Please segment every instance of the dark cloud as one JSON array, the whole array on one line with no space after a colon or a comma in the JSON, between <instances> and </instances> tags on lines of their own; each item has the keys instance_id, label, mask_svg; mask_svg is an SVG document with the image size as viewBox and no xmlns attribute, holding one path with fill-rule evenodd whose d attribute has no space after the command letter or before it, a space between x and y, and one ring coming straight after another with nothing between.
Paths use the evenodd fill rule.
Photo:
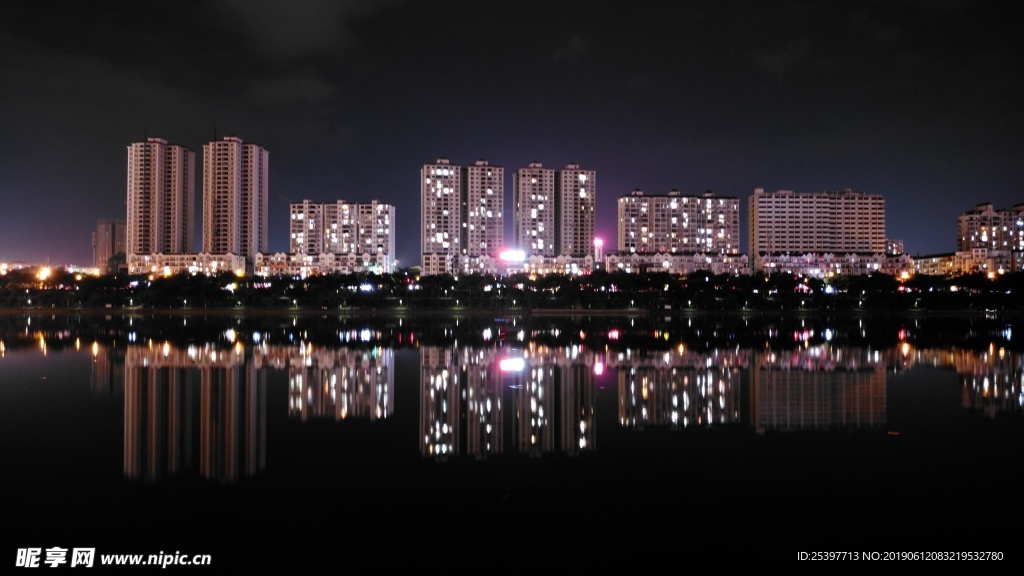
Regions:
<instances>
[{"instance_id":1,"label":"dark cloud","mask_svg":"<svg viewBox=\"0 0 1024 576\"><path fill-rule=\"evenodd\" d=\"M579 62L588 56L588 43L583 37L573 34L566 39L563 44L557 47L552 57L553 61L558 64L565 63L571 64Z\"/></svg>"},{"instance_id":2,"label":"dark cloud","mask_svg":"<svg viewBox=\"0 0 1024 576\"><path fill-rule=\"evenodd\" d=\"M761 72L782 78L787 76L795 70L807 65L813 54L813 50L810 39L798 39L786 42L781 48L770 50L756 50L752 57L754 68Z\"/></svg>"},{"instance_id":3,"label":"dark cloud","mask_svg":"<svg viewBox=\"0 0 1024 576\"><path fill-rule=\"evenodd\" d=\"M273 61L285 61L337 50L350 38L345 26L345 15L363 4L359 2L334 2L330 0L305 0L297 2L279 2L272 0L215 0L215 11L225 27L232 27L247 39L248 43L261 58Z\"/></svg>"}]
</instances>

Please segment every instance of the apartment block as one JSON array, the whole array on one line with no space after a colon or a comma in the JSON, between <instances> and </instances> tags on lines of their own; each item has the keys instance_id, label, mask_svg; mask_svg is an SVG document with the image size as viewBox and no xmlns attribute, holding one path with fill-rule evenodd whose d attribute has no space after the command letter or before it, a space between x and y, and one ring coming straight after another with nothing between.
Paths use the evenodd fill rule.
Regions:
<instances>
[{"instance_id":1,"label":"apartment block","mask_svg":"<svg viewBox=\"0 0 1024 576\"><path fill-rule=\"evenodd\" d=\"M482 160L464 168L443 158L432 164L424 165L421 171L422 227L422 274L499 273L510 264L503 262L504 244L504 168ZM587 270L593 267L596 199L596 173L572 163L557 171L535 162L513 172L513 249L522 252L523 262L531 259L553 263L557 258L588 262Z\"/></svg>"},{"instance_id":2,"label":"apartment block","mask_svg":"<svg viewBox=\"0 0 1024 576\"><path fill-rule=\"evenodd\" d=\"M462 172L460 166L451 164L447 158L439 158L435 163L424 165L420 173L421 197L421 233L422 275L443 274L456 274L462 248L461 244L463 219L462 204Z\"/></svg>"},{"instance_id":3,"label":"apartment block","mask_svg":"<svg viewBox=\"0 0 1024 576\"><path fill-rule=\"evenodd\" d=\"M958 217L958 233L957 246L959 251L965 251L984 248L988 250L1018 252L1024 251L1024 204L1018 204L1012 207L1003 209L995 209L992 203L983 203L977 205L974 209L966 211Z\"/></svg>"},{"instance_id":4,"label":"apartment block","mask_svg":"<svg viewBox=\"0 0 1024 576\"><path fill-rule=\"evenodd\" d=\"M527 256L557 257L558 247L556 240L556 199L555 170L543 167L541 163L534 162L523 168L518 169L513 176L514 209L513 220L513 244Z\"/></svg>"},{"instance_id":5,"label":"apartment block","mask_svg":"<svg viewBox=\"0 0 1024 576\"><path fill-rule=\"evenodd\" d=\"M327 252L325 245L325 236L324 215L325 203L309 200L289 203L289 253L298 254L318 254Z\"/></svg>"},{"instance_id":6,"label":"apartment block","mask_svg":"<svg viewBox=\"0 0 1024 576\"><path fill-rule=\"evenodd\" d=\"M125 237L125 249L130 273L147 272L149 267L142 260L154 254L179 254L192 252L194 248L195 153L185 147L170 144L162 138L147 138L146 142L136 142L128 146L127 173L127 211Z\"/></svg>"},{"instance_id":7,"label":"apartment block","mask_svg":"<svg viewBox=\"0 0 1024 576\"><path fill-rule=\"evenodd\" d=\"M789 191L767 192L757 188L748 201L748 237L749 255L753 259L755 271L761 269L758 257L776 254L821 254L826 253L851 254L884 254L886 250L885 219L885 201L881 195L849 190L800 193Z\"/></svg>"},{"instance_id":8,"label":"apartment block","mask_svg":"<svg viewBox=\"0 0 1024 576\"><path fill-rule=\"evenodd\" d=\"M558 241L557 255L573 257L593 256L596 215L596 171L581 168L578 164L571 163L559 172L557 182L557 205L556 234Z\"/></svg>"},{"instance_id":9,"label":"apartment block","mask_svg":"<svg viewBox=\"0 0 1024 576\"><path fill-rule=\"evenodd\" d=\"M244 256L249 264L253 262L256 254L268 251L268 223L269 193L268 170L269 152L258 145L243 142L240 138L230 136L204 145L203 188L203 252L216 255L231 254Z\"/></svg>"},{"instance_id":10,"label":"apartment block","mask_svg":"<svg viewBox=\"0 0 1024 576\"><path fill-rule=\"evenodd\" d=\"M126 255L126 238L127 226L125 220L99 219L95 230L92 235L92 243L95 268L102 274L117 272L117 268L111 265L111 260L116 254Z\"/></svg>"},{"instance_id":11,"label":"apartment block","mask_svg":"<svg viewBox=\"0 0 1024 576\"><path fill-rule=\"evenodd\" d=\"M664 195L646 195L640 190L634 190L630 195L619 197L617 205L617 250L621 253L654 254L740 254L739 232L740 234L739 201L736 197L719 197L709 192L699 196L682 194L675 189Z\"/></svg>"},{"instance_id":12,"label":"apartment block","mask_svg":"<svg viewBox=\"0 0 1024 576\"><path fill-rule=\"evenodd\" d=\"M461 240L462 248L461 271L468 273L490 271L504 244L504 167L491 165L487 160L478 160L475 165L464 167L462 181L462 212L465 221L462 228L463 234Z\"/></svg>"},{"instance_id":13,"label":"apartment block","mask_svg":"<svg viewBox=\"0 0 1024 576\"><path fill-rule=\"evenodd\" d=\"M364 203L354 203L343 200L327 203L304 200L290 204L289 215L289 253L303 255L351 255L367 262L365 268L389 273L395 270L395 206L374 200ZM324 262L344 262L347 269L350 258L324 260Z\"/></svg>"}]
</instances>

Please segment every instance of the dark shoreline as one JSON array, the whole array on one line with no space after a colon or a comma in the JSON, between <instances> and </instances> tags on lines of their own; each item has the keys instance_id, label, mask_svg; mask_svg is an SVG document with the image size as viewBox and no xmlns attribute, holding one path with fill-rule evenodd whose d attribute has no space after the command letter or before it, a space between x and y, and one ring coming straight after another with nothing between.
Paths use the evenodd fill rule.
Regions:
<instances>
[{"instance_id":1,"label":"dark shoreline","mask_svg":"<svg viewBox=\"0 0 1024 576\"><path fill-rule=\"evenodd\" d=\"M331 309L297 308L292 309L260 308L122 308L113 309L92 308L0 308L0 315L33 315L46 314L106 316L111 315L130 316L194 316L213 315L236 316L324 316L353 317L505 317L586 317L603 316L626 317L701 317L723 315L734 317L817 316L838 316L861 317L881 316L942 317L1000 316L1011 317L1024 316L1024 311L1012 310L997 310L993 311L966 309L947 310L839 309L775 309L771 310L749 309L730 310L706 309L665 310L632 308L620 309L570 309L548 308L525 309L471 308L403 309L365 308Z\"/></svg>"}]
</instances>

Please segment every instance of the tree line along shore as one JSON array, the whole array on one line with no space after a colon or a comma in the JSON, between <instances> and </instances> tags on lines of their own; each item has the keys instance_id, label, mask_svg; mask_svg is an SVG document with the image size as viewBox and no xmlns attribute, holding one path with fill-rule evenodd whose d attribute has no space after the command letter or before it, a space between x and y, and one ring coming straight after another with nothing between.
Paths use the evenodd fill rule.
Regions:
<instances>
[{"instance_id":1,"label":"tree line along shore","mask_svg":"<svg viewBox=\"0 0 1024 576\"><path fill-rule=\"evenodd\" d=\"M451 312L467 313L500 311L539 314L561 314L592 311L621 314L726 311L749 312L798 311L1024 312L1024 272L1007 273L992 277L981 273L954 277L920 275L898 278L884 274L819 278L789 274L716 275L705 272L680 275L661 272L631 273L599 270L585 275L448 275L416 276L411 270L387 274L330 274L303 278L243 276L227 273L216 275L86 275L54 271L44 277L28 271L13 270L0 277L0 309L15 311L30 309L223 311L368 311L376 313Z\"/></svg>"}]
</instances>

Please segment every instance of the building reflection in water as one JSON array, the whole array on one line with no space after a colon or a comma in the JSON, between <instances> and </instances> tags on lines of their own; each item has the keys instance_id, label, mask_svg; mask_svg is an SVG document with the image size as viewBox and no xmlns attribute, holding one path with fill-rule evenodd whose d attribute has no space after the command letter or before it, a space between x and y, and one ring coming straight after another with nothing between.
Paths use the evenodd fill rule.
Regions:
<instances>
[{"instance_id":1,"label":"building reflection in water","mask_svg":"<svg viewBox=\"0 0 1024 576\"><path fill-rule=\"evenodd\" d=\"M580 344L551 346L527 341L517 347L419 346L419 452L428 459L462 455L480 459L510 451L535 456L555 452L573 455L597 449L595 372L615 371L619 423L622 427L641 429L650 425L680 428L738 424L750 426L759 433L808 429L875 430L886 426L887 374L921 365L955 370L962 375L962 407L993 417L1003 413L1021 413L1024 405L1024 355L994 345L979 351L951 347L916 349L906 341L885 350L828 344L799 346L788 350L725 348L697 351L680 344L670 349L591 350ZM393 416L395 389L394 349L385 346L333 347L307 345L207 345L180 348L170 344L110 346L92 343L91 391L99 397L124 393L124 473L127 478L157 481L188 472L229 484L266 468L268 370L287 371L287 415L306 421L314 418L382 420Z\"/></svg>"},{"instance_id":2,"label":"building reflection in water","mask_svg":"<svg viewBox=\"0 0 1024 576\"><path fill-rule=\"evenodd\" d=\"M572 455L596 449L596 420L594 376L595 354L580 345L552 347L530 343L523 352L523 368L512 372L515 378L510 410L514 417L516 433L515 438L517 451L536 456L543 453L555 451Z\"/></svg>"},{"instance_id":3,"label":"building reflection in water","mask_svg":"<svg viewBox=\"0 0 1024 576\"><path fill-rule=\"evenodd\" d=\"M90 389L95 396L100 397L116 395L123 393L124 381L124 371L122 367L124 362L123 351L112 347L102 346L97 342L92 342L90 349L93 361L90 377Z\"/></svg>"},{"instance_id":4,"label":"building reflection in water","mask_svg":"<svg viewBox=\"0 0 1024 576\"><path fill-rule=\"evenodd\" d=\"M1024 408L1024 371L1022 371L1022 354L1010 354L1003 348L996 349L993 345L985 353L971 355L957 370L963 377L963 390L962 401L965 408L976 410L994 419L999 413L1013 413L1020 414Z\"/></svg>"},{"instance_id":5,"label":"building reflection in water","mask_svg":"<svg viewBox=\"0 0 1024 576\"><path fill-rule=\"evenodd\" d=\"M453 455L466 455L480 458L510 450L536 456L548 452L577 453L595 448L595 397L593 376L594 354L577 345L553 348L528 342L523 349L465 347L460 349L426 346L420 348L420 367L421 381L420 408L421 452L424 456L443 458Z\"/></svg>"},{"instance_id":6,"label":"building reflection in water","mask_svg":"<svg viewBox=\"0 0 1024 576\"><path fill-rule=\"evenodd\" d=\"M394 371L393 350L389 348L375 347L367 349L314 347L310 343L286 348L289 379L288 414L305 421L311 418L330 418L341 420L351 417L365 418L373 421L389 417L393 413L394 383Z\"/></svg>"},{"instance_id":7,"label":"building reflection in water","mask_svg":"<svg viewBox=\"0 0 1024 576\"><path fill-rule=\"evenodd\" d=\"M886 369L890 356L865 348L819 345L783 351L759 351L754 354L750 374L751 403L754 429L760 433L770 430L828 429L884 429L886 422Z\"/></svg>"},{"instance_id":8,"label":"building reflection in water","mask_svg":"<svg viewBox=\"0 0 1024 576\"><path fill-rule=\"evenodd\" d=\"M962 378L962 404L964 408L979 412L991 418L1003 413L1020 414L1024 411L1024 353L1009 351L992 343L988 348L980 352L960 348L908 350L907 354L916 364L955 369Z\"/></svg>"},{"instance_id":9,"label":"building reflection in water","mask_svg":"<svg viewBox=\"0 0 1024 576\"><path fill-rule=\"evenodd\" d=\"M681 345L671 350L628 350L609 353L606 358L607 366L618 373L619 421L623 427L642 428L648 425L665 425L673 427L709 426L714 424L739 423L741 419L741 370L748 364L750 352L745 350L713 350L705 352L694 352Z\"/></svg>"},{"instance_id":10,"label":"building reflection in water","mask_svg":"<svg viewBox=\"0 0 1024 576\"><path fill-rule=\"evenodd\" d=\"M501 351L494 349L455 349L448 347L425 346L420 349L420 426L421 434L420 451L424 456L443 458L460 453L480 457L504 451L503 406L503 390L501 370Z\"/></svg>"},{"instance_id":11,"label":"building reflection in water","mask_svg":"<svg viewBox=\"0 0 1024 576\"><path fill-rule=\"evenodd\" d=\"M211 346L180 348L165 343L161 345L131 345L126 349L124 365L124 473L129 478L156 481L191 470L196 463L201 477L231 484L261 471L266 465L266 372L258 369L241 344L225 350Z\"/></svg>"}]
</instances>

